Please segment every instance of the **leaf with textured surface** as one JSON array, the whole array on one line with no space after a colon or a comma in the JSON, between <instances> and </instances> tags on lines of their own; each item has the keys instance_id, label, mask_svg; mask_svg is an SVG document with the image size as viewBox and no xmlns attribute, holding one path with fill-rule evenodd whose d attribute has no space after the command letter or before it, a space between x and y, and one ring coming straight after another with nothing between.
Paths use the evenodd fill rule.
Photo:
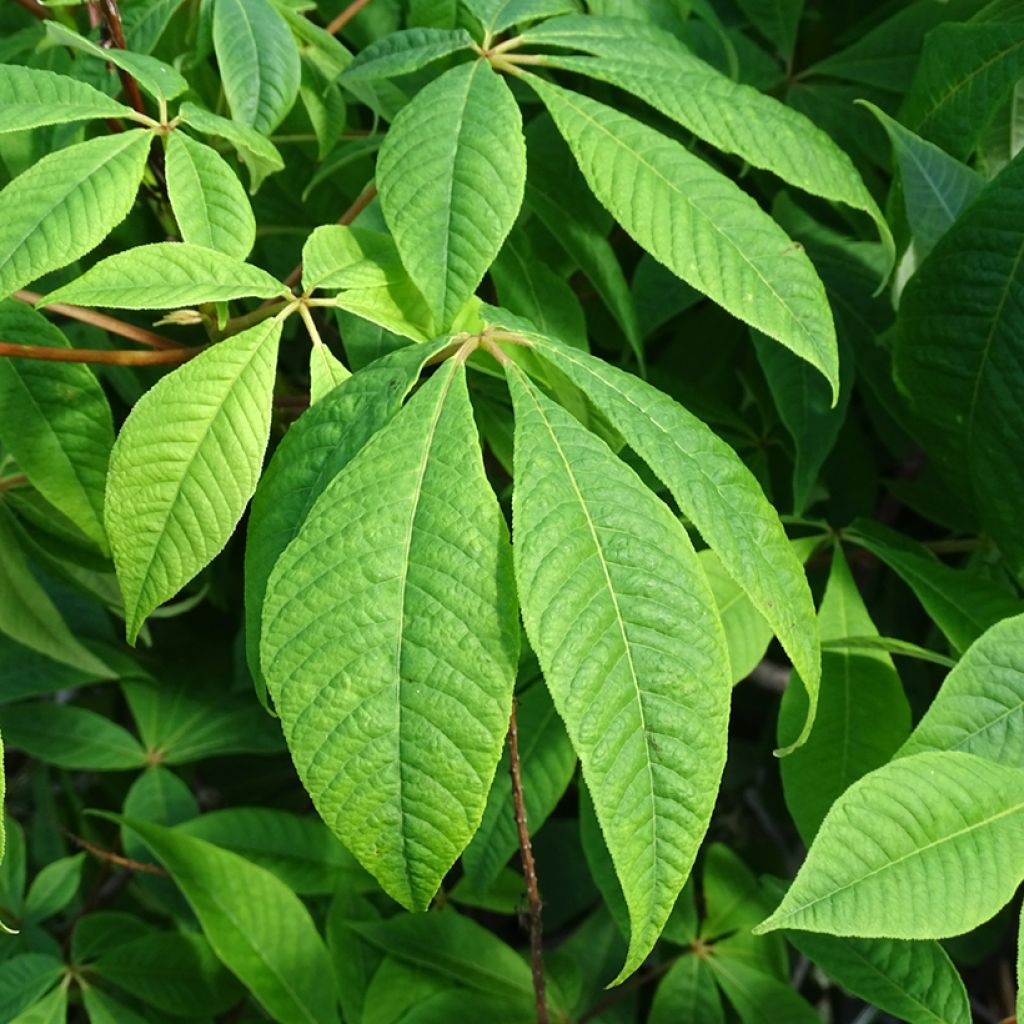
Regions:
<instances>
[{"instance_id":1,"label":"leaf with textured surface","mask_svg":"<svg viewBox=\"0 0 1024 1024\"><path fill-rule=\"evenodd\" d=\"M687 535L665 505L602 442L513 370L509 376L515 411L514 553L524 624L581 764L630 911L630 950L618 981L629 975L649 954L686 880L710 816L724 762L730 685L728 655L714 600Z\"/></svg>"},{"instance_id":2,"label":"leaf with textured surface","mask_svg":"<svg viewBox=\"0 0 1024 1024\"><path fill-rule=\"evenodd\" d=\"M194 104L186 102L181 105L179 115L184 123L203 133L223 138L234 146L249 169L251 181L250 192L255 193L266 176L282 169L285 164L278 150L267 138L248 126L217 115Z\"/></svg>"},{"instance_id":3,"label":"leaf with textured surface","mask_svg":"<svg viewBox=\"0 0 1024 1024\"><path fill-rule=\"evenodd\" d=\"M540 96L565 137L596 196L641 246L685 281L706 294L730 312L780 342L821 371L838 395L838 354L832 318L822 283L802 248L793 245L780 227L734 184L676 142L623 113L530 75L528 81Z\"/></svg>"},{"instance_id":4,"label":"leaf with textured surface","mask_svg":"<svg viewBox=\"0 0 1024 1024\"><path fill-rule=\"evenodd\" d=\"M403 261L440 326L449 325L475 290L499 251L519 212L525 186L526 162L520 111L507 84L482 60L451 69L424 89L398 114L381 147L377 170L381 207Z\"/></svg>"},{"instance_id":5,"label":"leaf with textured surface","mask_svg":"<svg viewBox=\"0 0 1024 1024\"><path fill-rule=\"evenodd\" d=\"M176 130L168 140L166 154L166 171L168 195L184 242L217 250L233 257L244 260L252 248L256 227L254 215L242 184L226 161L213 149Z\"/></svg>"},{"instance_id":6,"label":"leaf with textured surface","mask_svg":"<svg viewBox=\"0 0 1024 1024\"><path fill-rule=\"evenodd\" d=\"M152 135L142 129L100 137L48 154L0 191L0 297L4 297L49 272L67 265L93 249L128 215L144 172Z\"/></svg>"},{"instance_id":7,"label":"leaf with textured surface","mask_svg":"<svg viewBox=\"0 0 1024 1024\"><path fill-rule=\"evenodd\" d=\"M222 962L244 983L273 1018L285 1024L330 1024L337 1021L336 998L330 961L325 946L301 900L272 874L238 856L206 842L160 826L131 819L115 819L138 834L172 876L196 914L207 939Z\"/></svg>"},{"instance_id":8,"label":"leaf with textured surface","mask_svg":"<svg viewBox=\"0 0 1024 1024\"><path fill-rule=\"evenodd\" d=\"M536 19L577 12L580 8L576 0L464 0L464 5L480 22L485 31L490 34L496 34L516 24Z\"/></svg>"},{"instance_id":9,"label":"leaf with textured surface","mask_svg":"<svg viewBox=\"0 0 1024 1024\"><path fill-rule=\"evenodd\" d=\"M0 361L0 439L36 489L71 520L104 551L108 547L102 519L104 487L110 450L113 443L113 421L108 401L93 372L84 365L64 362L4 359ZM69 344L63 333L30 307L19 301L0 301L0 337L31 344L68 348Z\"/></svg>"},{"instance_id":10,"label":"leaf with textured surface","mask_svg":"<svg viewBox=\"0 0 1024 1024\"><path fill-rule=\"evenodd\" d=\"M4 64L0 66L0 99L3 105L4 115L0 127L0 133L16 131L43 126L102 118L131 118L135 116L132 110L86 83L47 70Z\"/></svg>"},{"instance_id":11,"label":"leaf with textured surface","mask_svg":"<svg viewBox=\"0 0 1024 1024\"><path fill-rule=\"evenodd\" d=\"M387 233L340 225L324 225L315 229L306 240L302 252L302 284L305 291L345 289L376 288L409 280L394 242Z\"/></svg>"},{"instance_id":12,"label":"leaf with textured surface","mask_svg":"<svg viewBox=\"0 0 1024 1024\"><path fill-rule=\"evenodd\" d=\"M282 284L266 272L216 250L181 242L161 242L140 246L117 253L97 263L78 279L46 296L41 304L66 303L128 309L169 309L209 302L221 302L240 297L273 298L286 291Z\"/></svg>"},{"instance_id":13,"label":"leaf with textured surface","mask_svg":"<svg viewBox=\"0 0 1024 1024\"><path fill-rule=\"evenodd\" d=\"M755 479L733 450L703 423L668 396L639 379L596 358L538 336L533 336L534 350L577 384L605 414L628 443L665 483L679 506L772 627L799 672L810 697L809 716L798 742L802 742L811 728L820 674L820 650L813 602L800 560L796 557L775 512Z\"/></svg>"},{"instance_id":14,"label":"leaf with textured surface","mask_svg":"<svg viewBox=\"0 0 1024 1024\"><path fill-rule=\"evenodd\" d=\"M342 74L342 81L348 83L360 80L369 81L407 74L426 66L436 60L472 47L472 37L463 29L412 28L390 34L372 43L359 52Z\"/></svg>"},{"instance_id":15,"label":"leaf with textured surface","mask_svg":"<svg viewBox=\"0 0 1024 1024\"><path fill-rule=\"evenodd\" d=\"M121 430L113 450L105 509L107 529L126 606L128 638L134 639L149 612L173 596L224 548L257 484L269 435L272 393L281 322L273 318L209 349L162 379L137 402Z\"/></svg>"},{"instance_id":16,"label":"leaf with textured surface","mask_svg":"<svg viewBox=\"0 0 1024 1024\"><path fill-rule=\"evenodd\" d=\"M484 474L462 363L455 359L443 366L327 486L270 576L263 616L261 663L299 774L324 820L393 897L408 907L424 908L479 825L506 731L518 654L519 635L505 522Z\"/></svg>"},{"instance_id":17,"label":"leaf with textured surface","mask_svg":"<svg viewBox=\"0 0 1024 1024\"><path fill-rule=\"evenodd\" d=\"M682 1022L699 1021L703 1024L725 1024L726 1018L714 977L709 968L707 959L690 954L681 957L670 969L656 991L647 1024L678 1024Z\"/></svg>"},{"instance_id":18,"label":"leaf with textured surface","mask_svg":"<svg viewBox=\"0 0 1024 1024\"><path fill-rule=\"evenodd\" d=\"M969 931L988 920L1009 900L1024 877L1020 854L1024 841L1024 773L968 754L944 752L900 757L859 780L838 799L826 817L802 867L778 908L757 930L796 929L852 936L915 939L946 938Z\"/></svg>"}]
</instances>

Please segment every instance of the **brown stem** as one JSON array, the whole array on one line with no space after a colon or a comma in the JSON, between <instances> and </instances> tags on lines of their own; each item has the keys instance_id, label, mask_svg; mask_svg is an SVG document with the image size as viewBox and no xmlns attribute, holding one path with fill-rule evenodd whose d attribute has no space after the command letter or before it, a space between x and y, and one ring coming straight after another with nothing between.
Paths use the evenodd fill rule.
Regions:
<instances>
[{"instance_id":1,"label":"brown stem","mask_svg":"<svg viewBox=\"0 0 1024 1024\"><path fill-rule=\"evenodd\" d=\"M126 43L120 14L116 0L98 0L98 6L101 12L110 40L115 47L123 50L128 48ZM118 73L126 97L131 105L138 113L146 114L145 108L137 82L127 71L118 67Z\"/></svg>"},{"instance_id":2,"label":"brown stem","mask_svg":"<svg viewBox=\"0 0 1024 1024\"><path fill-rule=\"evenodd\" d=\"M81 307L56 303L45 307L50 311L100 328L114 334L140 343L155 349L178 350L179 344L151 331L95 311ZM38 303L43 297L37 293L26 290L19 290L14 293L12 297L32 305Z\"/></svg>"},{"instance_id":3,"label":"brown stem","mask_svg":"<svg viewBox=\"0 0 1024 1024\"><path fill-rule=\"evenodd\" d=\"M67 837L80 848L106 862L134 871L167 877L167 872L159 866L135 861L106 850L97 847L83 838L65 830Z\"/></svg>"},{"instance_id":4,"label":"brown stem","mask_svg":"<svg viewBox=\"0 0 1024 1024\"><path fill-rule=\"evenodd\" d=\"M542 907L531 843L528 829L521 774L515 702L510 717L508 740L513 797L520 852L528 899L532 978L535 995L537 1024L548 1024L549 1016L545 990L545 981L543 960Z\"/></svg>"},{"instance_id":5,"label":"brown stem","mask_svg":"<svg viewBox=\"0 0 1024 1024\"><path fill-rule=\"evenodd\" d=\"M64 348L0 342L0 356L51 361L129 366L174 365L182 363L199 354L203 349L199 347L183 347L158 351L140 351Z\"/></svg>"},{"instance_id":6,"label":"brown stem","mask_svg":"<svg viewBox=\"0 0 1024 1024\"><path fill-rule=\"evenodd\" d=\"M55 16L52 11L35 0L16 0L14 1L35 17L42 20L51 19Z\"/></svg>"},{"instance_id":7,"label":"brown stem","mask_svg":"<svg viewBox=\"0 0 1024 1024\"><path fill-rule=\"evenodd\" d=\"M326 26L325 30L332 35L336 34L370 2L370 0L352 0L352 2L346 7Z\"/></svg>"}]
</instances>

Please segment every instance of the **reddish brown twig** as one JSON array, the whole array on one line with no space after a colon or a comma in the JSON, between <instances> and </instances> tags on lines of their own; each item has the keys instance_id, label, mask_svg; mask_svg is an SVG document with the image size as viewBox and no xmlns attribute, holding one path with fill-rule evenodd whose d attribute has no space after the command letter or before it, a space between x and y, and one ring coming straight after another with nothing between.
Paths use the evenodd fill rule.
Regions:
<instances>
[{"instance_id":1,"label":"reddish brown twig","mask_svg":"<svg viewBox=\"0 0 1024 1024\"><path fill-rule=\"evenodd\" d=\"M0 356L50 361L131 366L174 365L182 363L199 354L203 349L199 347L185 347L152 351L85 349L29 345L0 342Z\"/></svg>"},{"instance_id":2,"label":"reddish brown twig","mask_svg":"<svg viewBox=\"0 0 1024 1024\"><path fill-rule=\"evenodd\" d=\"M43 20L54 18L53 12L48 8L34 0L15 0L19 5L35 17Z\"/></svg>"},{"instance_id":3,"label":"reddish brown twig","mask_svg":"<svg viewBox=\"0 0 1024 1024\"><path fill-rule=\"evenodd\" d=\"M138 862L103 849L97 847L83 838L65 830L67 837L75 844L87 852L106 862L134 871L151 874L167 878L167 872L157 865Z\"/></svg>"},{"instance_id":4,"label":"reddish brown twig","mask_svg":"<svg viewBox=\"0 0 1024 1024\"><path fill-rule=\"evenodd\" d=\"M116 0L98 0L97 5L101 11L106 29L113 46L119 49L128 49L124 33L120 14ZM145 108L137 82L127 71L118 67L118 74L126 97L131 105L137 112L146 114Z\"/></svg>"},{"instance_id":5,"label":"reddish brown twig","mask_svg":"<svg viewBox=\"0 0 1024 1024\"><path fill-rule=\"evenodd\" d=\"M524 800L519 753L516 711L514 702L510 718L508 740L513 798L520 853L527 892L531 954L531 968L535 995L537 1024L548 1024L549 1016L546 997L543 958L542 906L528 827Z\"/></svg>"},{"instance_id":6,"label":"reddish brown twig","mask_svg":"<svg viewBox=\"0 0 1024 1024\"><path fill-rule=\"evenodd\" d=\"M352 2L346 7L325 27L325 31L333 35L336 34L370 2L370 0L352 0Z\"/></svg>"}]
</instances>

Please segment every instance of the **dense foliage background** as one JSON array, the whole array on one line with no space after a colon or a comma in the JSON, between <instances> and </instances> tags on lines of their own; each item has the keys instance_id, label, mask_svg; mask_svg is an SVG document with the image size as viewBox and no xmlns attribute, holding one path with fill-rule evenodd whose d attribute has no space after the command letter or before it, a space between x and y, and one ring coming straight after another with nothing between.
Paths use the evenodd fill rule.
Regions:
<instances>
[{"instance_id":1,"label":"dense foliage background","mask_svg":"<svg viewBox=\"0 0 1024 1024\"><path fill-rule=\"evenodd\" d=\"M0 5L0 723L6 751L6 848L0 869L0 1022L511 1022L1003 1022L1017 1013L1019 887L1024 874L1024 602L1024 6L1016 0L464 0L95 0Z\"/></svg>"}]
</instances>

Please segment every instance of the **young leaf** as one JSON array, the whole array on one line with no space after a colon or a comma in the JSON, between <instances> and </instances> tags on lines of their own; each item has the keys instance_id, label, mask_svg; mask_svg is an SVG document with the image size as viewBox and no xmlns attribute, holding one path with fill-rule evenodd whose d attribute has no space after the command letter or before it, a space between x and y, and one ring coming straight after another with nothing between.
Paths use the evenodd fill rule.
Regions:
<instances>
[{"instance_id":1,"label":"young leaf","mask_svg":"<svg viewBox=\"0 0 1024 1024\"><path fill-rule=\"evenodd\" d=\"M180 106L179 115L184 123L202 133L223 138L234 146L244 163L248 166L250 174L250 193L255 193L266 176L283 169L285 163L276 147L265 137L246 125L222 117L186 101Z\"/></svg>"},{"instance_id":2,"label":"young leaf","mask_svg":"<svg viewBox=\"0 0 1024 1024\"><path fill-rule=\"evenodd\" d=\"M100 118L136 118L135 112L84 82L43 69L0 64L0 101L3 105L4 116L0 126L0 134L48 125L61 124Z\"/></svg>"},{"instance_id":3,"label":"young leaf","mask_svg":"<svg viewBox=\"0 0 1024 1024\"><path fill-rule=\"evenodd\" d=\"M915 939L944 938L968 932L989 919L1009 900L1024 877L1020 854L1024 839L1024 773L967 753L920 753L896 759L859 780L837 800L823 822L803 866L777 909L755 932L786 928L851 936Z\"/></svg>"},{"instance_id":4,"label":"young leaf","mask_svg":"<svg viewBox=\"0 0 1024 1024\"><path fill-rule=\"evenodd\" d=\"M0 194L0 299L49 272L70 264L94 248L128 215L144 172L152 137L148 131L134 130L100 137L48 154L8 184Z\"/></svg>"},{"instance_id":5,"label":"young leaf","mask_svg":"<svg viewBox=\"0 0 1024 1024\"><path fill-rule=\"evenodd\" d=\"M38 360L0 359L0 439L36 489L103 550L108 549L102 518L104 487L110 450L114 440L112 415L104 391L91 370L82 364ZM61 331L25 303L9 300L0 302L0 338L67 349L69 343Z\"/></svg>"},{"instance_id":6,"label":"young leaf","mask_svg":"<svg viewBox=\"0 0 1024 1024\"><path fill-rule=\"evenodd\" d=\"M454 67L424 89L398 114L381 147L377 170L381 207L404 263L439 325L448 327L476 289L512 227L522 202L527 169L520 111L507 85L484 60Z\"/></svg>"},{"instance_id":7,"label":"young leaf","mask_svg":"<svg viewBox=\"0 0 1024 1024\"><path fill-rule=\"evenodd\" d=\"M812 725L820 676L820 649L813 602L803 569L771 507L753 476L731 448L677 402L641 380L587 354L576 352L547 338L532 335L533 349L581 388L665 484L678 504L772 627L800 675L809 696L808 718L795 744L803 743Z\"/></svg>"},{"instance_id":8,"label":"young leaf","mask_svg":"<svg viewBox=\"0 0 1024 1024\"><path fill-rule=\"evenodd\" d=\"M518 628L506 526L484 473L462 362L455 359L446 364L326 487L270 576L263 618L261 661L298 772L324 820L393 897L407 907L426 908L442 879L478 827L506 731L518 654Z\"/></svg>"},{"instance_id":9,"label":"young leaf","mask_svg":"<svg viewBox=\"0 0 1024 1024\"><path fill-rule=\"evenodd\" d=\"M298 47L287 22L269 0L215 0L213 21L213 42L226 96L234 119L267 135L277 127L294 105L300 85L301 67Z\"/></svg>"},{"instance_id":10,"label":"young leaf","mask_svg":"<svg viewBox=\"0 0 1024 1024\"><path fill-rule=\"evenodd\" d=\"M75 281L47 295L41 304L66 303L128 309L170 309L207 302L222 302L241 297L273 298L285 292L284 286L269 274L238 259L199 245L173 242L159 242L125 250L101 260Z\"/></svg>"},{"instance_id":11,"label":"young leaf","mask_svg":"<svg viewBox=\"0 0 1024 1024\"><path fill-rule=\"evenodd\" d=\"M310 356L310 404L315 404L351 375L349 371L324 343L313 343Z\"/></svg>"},{"instance_id":12,"label":"young leaf","mask_svg":"<svg viewBox=\"0 0 1024 1024\"><path fill-rule=\"evenodd\" d=\"M346 85L356 81L369 81L395 77L416 71L439 59L472 48L473 38L463 29L442 29L421 27L395 32L375 41L358 53L342 74L341 79Z\"/></svg>"},{"instance_id":13,"label":"young leaf","mask_svg":"<svg viewBox=\"0 0 1024 1024\"><path fill-rule=\"evenodd\" d=\"M191 138L181 131L170 133L166 151L166 171L168 195L184 242L216 250L243 261L253 247L256 225L252 209L243 187L227 162L213 149Z\"/></svg>"},{"instance_id":14,"label":"young leaf","mask_svg":"<svg viewBox=\"0 0 1024 1024\"><path fill-rule=\"evenodd\" d=\"M1018 765L1024 761L1024 632L1024 614L998 623L985 632L968 650L946 678L938 694L900 752L900 756L929 751L960 751L1009 765Z\"/></svg>"},{"instance_id":15,"label":"young leaf","mask_svg":"<svg viewBox=\"0 0 1024 1024\"><path fill-rule=\"evenodd\" d=\"M256 487L269 435L272 392L281 324L275 317L212 347L162 379L137 402L120 432L112 454L105 511L106 524L125 601L127 636L133 641L149 612L173 596L224 548Z\"/></svg>"},{"instance_id":16,"label":"young leaf","mask_svg":"<svg viewBox=\"0 0 1024 1024\"><path fill-rule=\"evenodd\" d=\"M703 1024L725 1024L725 1014L714 977L708 966L708 958L690 954L679 958L659 984L652 1003L648 1024L679 1024L684 1021L699 1021Z\"/></svg>"},{"instance_id":17,"label":"young leaf","mask_svg":"<svg viewBox=\"0 0 1024 1024\"><path fill-rule=\"evenodd\" d=\"M572 93L529 74L528 81L542 99L571 148L593 192L635 240L674 273L715 300L728 311L780 342L821 371L832 387L834 400L838 394L838 354L833 323L824 288L805 253L737 186L673 140L629 116L582 95Z\"/></svg>"},{"instance_id":18,"label":"young leaf","mask_svg":"<svg viewBox=\"0 0 1024 1024\"><path fill-rule=\"evenodd\" d=\"M245 984L271 1017L285 1024L332 1024L337 1021L336 1000L329 956L308 912L298 897L271 873L228 851L161 826L125 818L121 823L136 832L170 873L194 911L206 937L219 959Z\"/></svg>"},{"instance_id":19,"label":"young leaf","mask_svg":"<svg viewBox=\"0 0 1024 1024\"><path fill-rule=\"evenodd\" d=\"M725 757L730 682L727 651L714 600L687 535L673 515L602 442L525 380L516 368L508 372L516 418L514 516L516 572L524 623L555 703L577 753L630 912L630 948L618 981L631 974L650 952L684 884L710 817Z\"/></svg>"}]
</instances>

